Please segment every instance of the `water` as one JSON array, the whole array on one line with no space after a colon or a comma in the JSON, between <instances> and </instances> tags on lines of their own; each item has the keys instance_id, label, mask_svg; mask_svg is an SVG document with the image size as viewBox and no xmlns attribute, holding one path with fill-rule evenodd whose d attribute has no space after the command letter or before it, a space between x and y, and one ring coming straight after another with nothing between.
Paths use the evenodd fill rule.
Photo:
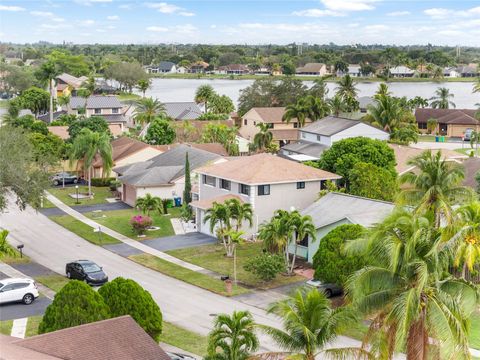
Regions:
<instances>
[{"instance_id":1,"label":"water","mask_svg":"<svg viewBox=\"0 0 480 360\"><path fill-rule=\"evenodd\" d=\"M154 78L152 81L152 87L146 92L146 96L157 98L163 102L193 101L195 92L200 85L207 84L211 85L219 94L228 96L237 104L240 90L252 84L253 80L202 79L166 79ZM411 98L417 96L429 99L433 96L436 89L440 87L447 87L454 96L453 101L457 108L476 108L475 104L480 102L480 94L472 94L473 82L447 82L443 83L433 82L393 82L388 85L391 92L395 96ZM371 96L376 92L379 82L365 82L356 84L359 96ZM337 85L334 83L327 83L329 90L329 95L333 94ZM313 84L310 80L304 83L309 87Z\"/></svg>"}]
</instances>

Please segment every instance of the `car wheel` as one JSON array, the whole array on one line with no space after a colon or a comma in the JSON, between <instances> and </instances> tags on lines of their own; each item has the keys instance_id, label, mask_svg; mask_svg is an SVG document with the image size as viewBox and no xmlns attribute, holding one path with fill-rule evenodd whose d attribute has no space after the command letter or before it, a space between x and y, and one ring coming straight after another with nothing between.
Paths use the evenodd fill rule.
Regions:
<instances>
[{"instance_id":1,"label":"car wheel","mask_svg":"<svg viewBox=\"0 0 480 360\"><path fill-rule=\"evenodd\" d=\"M330 298L332 295L332 290L330 289L326 289L325 288L324 293L327 298Z\"/></svg>"},{"instance_id":2,"label":"car wheel","mask_svg":"<svg viewBox=\"0 0 480 360\"><path fill-rule=\"evenodd\" d=\"M27 305L30 305L34 300L34 296L31 294L25 294L23 297L22 302Z\"/></svg>"},{"instance_id":3,"label":"car wheel","mask_svg":"<svg viewBox=\"0 0 480 360\"><path fill-rule=\"evenodd\" d=\"M54 186L58 186L59 184L59 183L56 179L53 183Z\"/></svg>"},{"instance_id":4,"label":"car wheel","mask_svg":"<svg viewBox=\"0 0 480 360\"><path fill-rule=\"evenodd\" d=\"M73 184L77 184L78 183L78 179L75 178L73 181Z\"/></svg>"},{"instance_id":5,"label":"car wheel","mask_svg":"<svg viewBox=\"0 0 480 360\"><path fill-rule=\"evenodd\" d=\"M69 272L66 273L67 278L71 279L71 273Z\"/></svg>"}]
</instances>

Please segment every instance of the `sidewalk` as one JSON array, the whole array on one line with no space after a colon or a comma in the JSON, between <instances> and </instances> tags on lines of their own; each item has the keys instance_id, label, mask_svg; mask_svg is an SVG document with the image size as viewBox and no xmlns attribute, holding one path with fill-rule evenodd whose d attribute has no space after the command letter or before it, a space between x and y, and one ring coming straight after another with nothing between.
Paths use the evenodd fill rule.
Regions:
<instances>
[{"instance_id":1,"label":"sidewalk","mask_svg":"<svg viewBox=\"0 0 480 360\"><path fill-rule=\"evenodd\" d=\"M65 213L86 224L95 229L101 228L102 232L109 235L125 244L126 244L141 251L182 267L197 272L207 272L207 270L201 267L184 261L136 241L129 238L123 235L92 220L75 210L63 203L59 199L47 192L46 198Z\"/></svg>"}]
</instances>

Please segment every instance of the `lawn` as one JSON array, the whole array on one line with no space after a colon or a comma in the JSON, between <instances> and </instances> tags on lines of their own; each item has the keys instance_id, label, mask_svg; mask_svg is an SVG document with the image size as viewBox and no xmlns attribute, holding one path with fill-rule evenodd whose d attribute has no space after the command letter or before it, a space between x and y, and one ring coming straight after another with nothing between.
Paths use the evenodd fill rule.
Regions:
<instances>
[{"instance_id":1,"label":"lawn","mask_svg":"<svg viewBox=\"0 0 480 360\"><path fill-rule=\"evenodd\" d=\"M6 335L10 335L13 323L13 320L6 320L4 321L0 321L0 334Z\"/></svg>"},{"instance_id":2,"label":"lawn","mask_svg":"<svg viewBox=\"0 0 480 360\"><path fill-rule=\"evenodd\" d=\"M229 258L225 256L225 250L223 246L216 244L166 251L171 255L186 261L216 272L222 274L233 276L233 258ZM247 286L251 286L259 288L273 288L295 282L299 282L306 279L298 275L292 276L288 276L278 275L275 279L270 282L265 284L251 273L246 271L243 267L247 260L261 254L263 249L262 243L247 243L237 246L237 280L241 283Z\"/></svg>"},{"instance_id":3,"label":"lawn","mask_svg":"<svg viewBox=\"0 0 480 360\"><path fill-rule=\"evenodd\" d=\"M107 217L98 217L99 213L86 213L85 215L102 225L120 233L135 240L142 240L175 235L174 231L170 221L171 217L180 217L180 208L170 208L168 216L160 215L157 213L151 213L150 216L152 218L154 226L160 227L159 230L148 231L145 233L145 237L140 238L134 233L130 224L130 220L132 216L140 214L140 212L134 209L130 209L109 211L102 212L101 214Z\"/></svg>"},{"instance_id":4,"label":"lawn","mask_svg":"<svg viewBox=\"0 0 480 360\"><path fill-rule=\"evenodd\" d=\"M43 207L41 208L52 208L57 207L47 199L45 197L43 200Z\"/></svg>"},{"instance_id":5,"label":"lawn","mask_svg":"<svg viewBox=\"0 0 480 360\"><path fill-rule=\"evenodd\" d=\"M36 316L33 316L28 318L28 319L25 336L26 338L34 336L38 334L38 327L42 319L42 316L40 315Z\"/></svg>"},{"instance_id":6,"label":"lawn","mask_svg":"<svg viewBox=\"0 0 480 360\"><path fill-rule=\"evenodd\" d=\"M14 256L8 255L2 252L0 252L0 261L9 264L28 263L30 262L30 260L27 256L23 255L24 256L20 257L20 253L17 249L13 249L13 250L15 254Z\"/></svg>"},{"instance_id":7,"label":"lawn","mask_svg":"<svg viewBox=\"0 0 480 360\"><path fill-rule=\"evenodd\" d=\"M468 145L463 148L461 148L455 149L455 151L464 155L470 156L470 153L475 150L473 149Z\"/></svg>"},{"instance_id":8,"label":"lawn","mask_svg":"<svg viewBox=\"0 0 480 360\"><path fill-rule=\"evenodd\" d=\"M170 323L163 321L163 327L162 334L160 338L160 341L171 345L194 354L202 356L202 357L206 355L207 347L207 337L190 331Z\"/></svg>"},{"instance_id":9,"label":"lawn","mask_svg":"<svg viewBox=\"0 0 480 360\"><path fill-rule=\"evenodd\" d=\"M476 311L471 318L470 341L470 347L480 350L480 311Z\"/></svg>"},{"instance_id":10,"label":"lawn","mask_svg":"<svg viewBox=\"0 0 480 360\"><path fill-rule=\"evenodd\" d=\"M76 198L72 198L69 194L76 194L76 189L73 187L67 187L65 188L59 187L48 189L48 193L49 192L67 205L69 206L82 205L89 205L107 203L106 198L111 198L113 197L112 193L108 187L92 187L92 192L94 195L93 199L79 199L80 204L76 204ZM81 185L78 189L79 193L88 193L88 186Z\"/></svg>"},{"instance_id":11,"label":"lawn","mask_svg":"<svg viewBox=\"0 0 480 360\"><path fill-rule=\"evenodd\" d=\"M137 100L141 98L141 96L133 93L121 92L123 93L118 94L117 96L120 101L128 101Z\"/></svg>"},{"instance_id":12,"label":"lawn","mask_svg":"<svg viewBox=\"0 0 480 360\"><path fill-rule=\"evenodd\" d=\"M61 288L67 284L69 280L64 276L56 274L51 274L53 275L36 276L35 275L34 280L40 283L56 292L57 292L62 289Z\"/></svg>"},{"instance_id":13,"label":"lawn","mask_svg":"<svg viewBox=\"0 0 480 360\"><path fill-rule=\"evenodd\" d=\"M149 254L141 254L129 256L130 259L144 266L152 269L174 278L225 296L227 295L224 282L220 280L204 274L192 271ZM248 292L248 290L239 286L233 286L233 295L237 295Z\"/></svg>"},{"instance_id":14,"label":"lawn","mask_svg":"<svg viewBox=\"0 0 480 360\"><path fill-rule=\"evenodd\" d=\"M88 241L97 245L116 244L121 242L107 234L103 233L94 232L92 227L76 219L69 215L61 215L59 216L54 216L48 217L53 221Z\"/></svg>"}]
</instances>

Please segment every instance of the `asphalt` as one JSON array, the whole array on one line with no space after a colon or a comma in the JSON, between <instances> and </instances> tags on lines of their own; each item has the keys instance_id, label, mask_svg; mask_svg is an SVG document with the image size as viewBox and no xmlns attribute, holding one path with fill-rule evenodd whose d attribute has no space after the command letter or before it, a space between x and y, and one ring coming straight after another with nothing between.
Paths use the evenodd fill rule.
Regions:
<instances>
[{"instance_id":1,"label":"asphalt","mask_svg":"<svg viewBox=\"0 0 480 360\"><path fill-rule=\"evenodd\" d=\"M123 202L119 201L114 203L108 203L89 205L82 205L72 206L71 208L81 213L86 213L94 211L106 211L119 210L130 209L132 207ZM44 208L39 210L39 212L46 216L52 216L65 215L66 213L57 207L51 208Z\"/></svg>"},{"instance_id":2,"label":"asphalt","mask_svg":"<svg viewBox=\"0 0 480 360\"><path fill-rule=\"evenodd\" d=\"M216 238L200 233L196 232L194 233L189 233L182 235L177 235L147 240L141 242L146 245L156 249L160 251L166 251L197 246L212 244L219 242Z\"/></svg>"},{"instance_id":3,"label":"asphalt","mask_svg":"<svg viewBox=\"0 0 480 360\"><path fill-rule=\"evenodd\" d=\"M115 254L119 255L123 257L128 257L128 256L141 254L143 253L142 251L131 246L127 244L121 243L119 244L115 244L103 245L103 249L104 248L115 253Z\"/></svg>"}]
</instances>

